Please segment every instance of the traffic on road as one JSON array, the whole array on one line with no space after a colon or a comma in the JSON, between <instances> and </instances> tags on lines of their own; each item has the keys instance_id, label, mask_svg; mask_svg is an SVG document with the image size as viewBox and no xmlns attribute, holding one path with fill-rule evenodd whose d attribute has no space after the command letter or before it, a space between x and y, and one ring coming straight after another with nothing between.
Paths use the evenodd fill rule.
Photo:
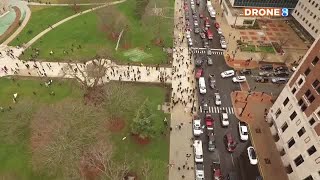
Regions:
<instances>
[{"instance_id":1,"label":"traffic on road","mask_svg":"<svg viewBox=\"0 0 320 180\"><path fill-rule=\"evenodd\" d=\"M187 40L189 48L192 52L196 67L195 74L198 84L199 113L194 116L193 125L193 129L194 141L193 145L195 160L195 174L197 180L204 180L241 179L241 174L246 173L259 174L257 166L258 160L256 157L254 149L251 144L247 125L243 122L239 122L235 115L235 111L233 108L230 95L232 91L240 90L239 84L245 82L247 77L242 74L237 75L235 71L226 65L223 54L227 46L226 41L219 23L215 18L217 14L210 1L196 0L185 0L184 4ZM246 168L243 173L239 167L239 157L246 153Z\"/></svg>"}]
</instances>

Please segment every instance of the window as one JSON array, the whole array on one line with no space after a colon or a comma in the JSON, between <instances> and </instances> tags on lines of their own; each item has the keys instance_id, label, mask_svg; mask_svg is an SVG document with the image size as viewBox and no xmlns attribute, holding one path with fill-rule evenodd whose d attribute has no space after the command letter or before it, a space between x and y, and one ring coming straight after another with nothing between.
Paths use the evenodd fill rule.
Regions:
<instances>
[{"instance_id":1,"label":"window","mask_svg":"<svg viewBox=\"0 0 320 180\"><path fill-rule=\"evenodd\" d=\"M291 138L288 142L288 147L291 148L295 143L295 142L294 138Z\"/></svg>"},{"instance_id":2,"label":"window","mask_svg":"<svg viewBox=\"0 0 320 180\"><path fill-rule=\"evenodd\" d=\"M276 112L275 116L276 114L276 119L281 113L280 107Z\"/></svg>"},{"instance_id":3,"label":"window","mask_svg":"<svg viewBox=\"0 0 320 180\"><path fill-rule=\"evenodd\" d=\"M313 146L311 146L307 151L309 155L310 156L316 152L317 151L315 147Z\"/></svg>"},{"instance_id":4,"label":"window","mask_svg":"<svg viewBox=\"0 0 320 180\"><path fill-rule=\"evenodd\" d=\"M301 78L298 82L299 86L300 85L303 83L303 79Z\"/></svg>"},{"instance_id":5,"label":"window","mask_svg":"<svg viewBox=\"0 0 320 180\"><path fill-rule=\"evenodd\" d=\"M300 106L304 103L302 99L301 98L298 102L299 107Z\"/></svg>"},{"instance_id":6,"label":"window","mask_svg":"<svg viewBox=\"0 0 320 180\"><path fill-rule=\"evenodd\" d=\"M320 93L320 86L318 86L318 88L316 90L319 95Z\"/></svg>"},{"instance_id":7,"label":"window","mask_svg":"<svg viewBox=\"0 0 320 180\"><path fill-rule=\"evenodd\" d=\"M310 174L309 176L303 179L304 180L314 180L312 176Z\"/></svg>"},{"instance_id":8,"label":"window","mask_svg":"<svg viewBox=\"0 0 320 180\"><path fill-rule=\"evenodd\" d=\"M316 19L316 15L315 16L314 14L313 19Z\"/></svg>"},{"instance_id":9,"label":"window","mask_svg":"<svg viewBox=\"0 0 320 180\"><path fill-rule=\"evenodd\" d=\"M309 104L310 103L312 103L315 99L316 98L312 95L308 97Z\"/></svg>"},{"instance_id":10,"label":"window","mask_svg":"<svg viewBox=\"0 0 320 180\"><path fill-rule=\"evenodd\" d=\"M315 119L312 117L309 121L309 123L311 126L315 123Z\"/></svg>"},{"instance_id":11,"label":"window","mask_svg":"<svg viewBox=\"0 0 320 180\"><path fill-rule=\"evenodd\" d=\"M291 94L295 94L296 90L296 88L293 88L291 92L293 93Z\"/></svg>"},{"instance_id":12,"label":"window","mask_svg":"<svg viewBox=\"0 0 320 180\"><path fill-rule=\"evenodd\" d=\"M288 97L284 100L283 105L286 106L287 105L289 101Z\"/></svg>"},{"instance_id":13,"label":"window","mask_svg":"<svg viewBox=\"0 0 320 180\"><path fill-rule=\"evenodd\" d=\"M302 109L303 113L306 109L307 107L304 103L301 107L301 111Z\"/></svg>"},{"instance_id":14,"label":"window","mask_svg":"<svg viewBox=\"0 0 320 180\"><path fill-rule=\"evenodd\" d=\"M305 18L303 18L303 21L305 21Z\"/></svg>"},{"instance_id":15,"label":"window","mask_svg":"<svg viewBox=\"0 0 320 180\"><path fill-rule=\"evenodd\" d=\"M281 130L282 128L282 132L286 132L284 131L288 128L288 124L286 122L282 125Z\"/></svg>"},{"instance_id":16,"label":"window","mask_svg":"<svg viewBox=\"0 0 320 180\"><path fill-rule=\"evenodd\" d=\"M318 29L314 32L317 33L318 33Z\"/></svg>"},{"instance_id":17,"label":"window","mask_svg":"<svg viewBox=\"0 0 320 180\"><path fill-rule=\"evenodd\" d=\"M299 136L300 137L306 132L304 127L303 127L297 132Z\"/></svg>"},{"instance_id":18,"label":"window","mask_svg":"<svg viewBox=\"0 0 320 180\"><path fill-rule=\"evenodd\" d=\"M297 115L298 114L294 111L290 116L290 119L293 120Z\"/></svg>"},{"instance_id":19,"label":"window","mask_svg":"<svg viewBox=\"0 0 320 180\"><path fill-rule=\"evenodd\" d=\"M317 114L318 116L320 119L320 112L319 110Z\"/></svg>"},{"instance_id":20,"label":"window","mask_svg":"<svg viewBox=\"0 0 320 180\"><path fill-rule=\"evenodd\" d=\"M314 2L313 0L312 5L314 5L315 1Z\"/></svg>"},{"instance_id":21,"label":"window","mask_svg":"<svg viewBox=\"0 0 320 180\"><path fill-rule=\"evenodd\" d=\"M319 59L317 56L316 56L314 60L312 61L312 65L314 65L314 66L318 63Z\"/></svg>"},{"instance_id":22,"label":"window","mask_svg":"<svg viewBox=\"0 0 320 180\"><path fill-rule=\"evenodd\" d=\"M313 25L312 29L313 31L315 27Z\"/></svg>"},{"instance_id":23,"label":"window","mask_svg":"<svg viewBox=\"0 0 320 180\"><path fill-rule=\"evenodd\" d=\"M308 97L311 95L311 91L309 90L308 89L305 93L305 96Z\"/></svg>"},{"instance_id":24,"label":"window","mask_svg":"<svg viewBox=\"0 0 320 180\"><path fill-rule=\"evenodd\" d=\"M312 13L311 11L310 16L313 16L313 12Z\"/></svg>"},{"instance_id":25,"label":"window","mask_svg":"<svg viewBox=\"0 0 320 180\"><path fill-rule=\"evenodd\" d=\"M317 7L318 7L318 3L314 6Z\"/></svg>"},{"instance_id":26,"label":"window","mask_svg":"<svg viewBox=\"0 0 320 180\"><path fill-rule=\"evenodd\" d=\"M316 88L317 88L317 87L319 84L320 83L318 79L316 79L312 84L313 87Z\"/></svg>"},{"instance_id":27,"label":"window","mask_svg":"<svg viewBox=\"0 0 320 180\"><path fill-rule=\"evenodd\" d=\"M298 157L294 159L294 161L297 167L304 162L304 160L302 156L300 154Z\"/></svg>"},{"instance_id":28,"label":"window","mask_svg":"<svg viewBox=\"0 0 320 180\"><path fill-rule=\"evenodd\" d=\"M310 68L307 68L304 73L306 77L307 76L308 76L311 71Z\"/></svg>"}]
</instances>

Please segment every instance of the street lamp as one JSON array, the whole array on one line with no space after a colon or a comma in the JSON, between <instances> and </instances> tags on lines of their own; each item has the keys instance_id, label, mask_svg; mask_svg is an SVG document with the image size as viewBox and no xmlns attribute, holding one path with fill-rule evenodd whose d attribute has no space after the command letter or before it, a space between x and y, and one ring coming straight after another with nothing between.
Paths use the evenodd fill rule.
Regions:
<instances>
[{"instance_id":1,"label":"street lamp","mask_svg":"<svg viewBox=\"0 0 320 180\"><path fill-rule=\"evenodd\" d=\"M246 102L249 96L250 94L251 96L251 91L250 89L245 99Z\"/></svg>"},{"instance_id":2,"label":"street lamp","mask_svg":"<svg viewBox=\"0 0 320 180\"><path fill-rule=\"evenodd\" d=\"M241 112L239 116L241 117L248 103L247 101Z\"/></svg>"}]
</instances>

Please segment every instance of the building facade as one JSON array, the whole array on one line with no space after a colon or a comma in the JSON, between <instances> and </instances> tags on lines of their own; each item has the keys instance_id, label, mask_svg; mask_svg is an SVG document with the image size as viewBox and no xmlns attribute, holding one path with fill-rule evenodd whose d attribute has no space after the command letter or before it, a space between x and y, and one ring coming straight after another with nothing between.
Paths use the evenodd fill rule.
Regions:
<instances>
[{"instance_id":1,"label":"building facade","mask_svg":"<svg viewBox=\"0 0 320 180\"><path fill-rule=\"evenodd\" d=\"M285 166L290 180L320 180L320 94L320 35L313 44L292 76L268 113L267 120L270 124L270 128L275 140L284 165Z\"/></svg>"},{"instance_id":2,"label":"building facade","mask_svg":"<svg viewBox=\"0 0 320 180\"><path fill-rule=\"evenodd\" d=\"M311 35L314 39L320 35L320 1L318 0L300 0L293 11L292 15L295 19L305 30L307 32Z\"/></svg>"},{"instance_id":3,"label":"building facade","mask_svg":"<svg viewBox=\"0 0 320 180\"><path fill-rule=\"evenodd\" d=\"M230 0L231 4L235 7L276 7L287 8L291 8L293 9L296 5L298 1L299 0Z\"/></svg>"}]
</instances>

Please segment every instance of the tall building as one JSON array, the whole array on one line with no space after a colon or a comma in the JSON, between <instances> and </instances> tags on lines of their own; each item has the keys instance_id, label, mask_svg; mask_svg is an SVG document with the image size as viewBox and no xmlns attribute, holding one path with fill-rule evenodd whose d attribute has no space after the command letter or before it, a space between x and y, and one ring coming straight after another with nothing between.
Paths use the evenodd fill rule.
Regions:
<instances>
[{"instance_id":1,"label":"tall building","mask_svg":"<svg viewBox=\"0 0 320 180\"><path fill-rule=\"evenodd\" d=\"M284 165L285 166L290 180L320 180L320 114L320 35L318 37L306 54L297 69L289 80L272 107L271 107L266 120L270 123L270 128L275 140Z\"/></svg>"},{"instance_id":2,"label":"tall building","mask_svg":"<svg viewBox=\"0 0 320 180\"><path fill-rule=\"evenodd\" d=\"M302 26L301 30L302 29L303 29L314 38L314 39L320 35L320 0L300 0L293 11L292 15L298 23L298 24Z\"/></svg>"},{"instance_id":3,"label":"tall building","mask_svg":"<svg viewBox=\"0 0 320 180\"><path fill-rule=\"evenodd\" d=\"M287 8L291 8L293 9L296 5L298 1L299 0L230 0L231 4L235 7L279 7L283 8L283 7Z\"/></svg>"}]
</instances>

